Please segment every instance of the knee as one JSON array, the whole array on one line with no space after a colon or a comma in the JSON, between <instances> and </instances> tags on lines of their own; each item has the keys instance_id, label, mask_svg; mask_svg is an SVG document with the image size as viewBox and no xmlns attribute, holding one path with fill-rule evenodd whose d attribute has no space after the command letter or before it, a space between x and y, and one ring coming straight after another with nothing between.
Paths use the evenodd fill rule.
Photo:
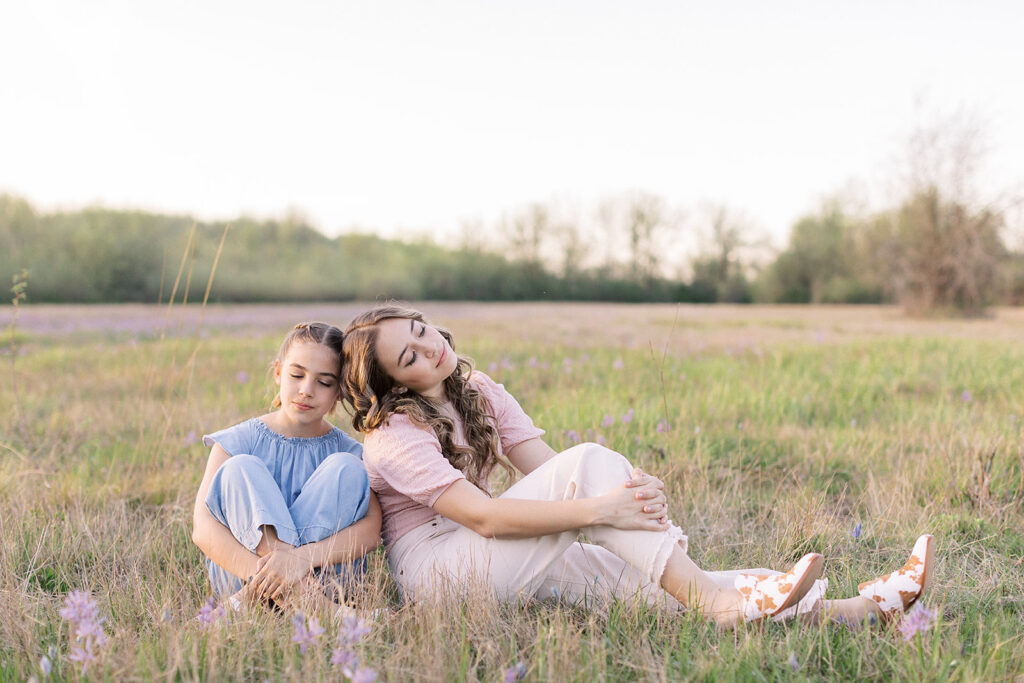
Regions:
<instances>
[{"instance_id":1,"label":"knee","mask_svg":"<svg viewBox=\"0 0 1024 683\"><path fill-rule=\"evenodd\" d=\"M557 456L583 471L611 471L622 470L629 475L632 471L632 467L626 458L617 452L595 443L581 443L561 453Z\"/></svg>"},{"instance_id":2,"label":"knee","mask_svg":"<svg viewBox=\"0 0 1024 683\"><path fill-rule=\"evenodd\" d=\"M338 452L330 455L322 462L319 468L324 468L325 473L338 482L339 486L343 488L352 488L361 490L369 488L368 477L362 461L356 456L350 453Z\"/></svg>"},{"instance_id":3,"label":"knee","mask_svg":"<svg viewBox=\"0 0 1024 683\"><path fill-rule=\"evenodd\" d=\"M217 477L220 481L221 485L230 485L249 478L252 473L261 470L267 471L266 465L256 456L245 454L240 454L228 458L221 466L217 472Z\"/></svg>"}]
</instances>

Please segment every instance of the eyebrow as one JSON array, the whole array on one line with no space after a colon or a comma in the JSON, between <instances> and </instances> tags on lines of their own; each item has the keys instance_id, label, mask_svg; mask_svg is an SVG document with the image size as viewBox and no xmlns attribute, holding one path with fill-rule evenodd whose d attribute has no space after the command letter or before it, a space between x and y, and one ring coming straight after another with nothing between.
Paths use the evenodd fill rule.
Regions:
<instances>
[{"instance_id":1,"label":"eyebrow","mask_svg":"<svg viewBox=\"0 0 1024 683\"><path fill-rule=\"evenodd\" d=\"M289 368L296 368L303 371L309 371L305 367L300 364L292 362L294 363L289 364ZM326 372L320 372L317 376L323 376L325 375L335 379L337 379L338 375L334 373Z\"/></svg>"},{"instance_id":2,"label":"eyebrow","mask_svg":"<svg viewBox=\"0 0 1024 683\"><path fill-rule=\"evenodd\" d=\"M406 344L399 355L397 361L397 367L401 367L402 359L408 349L408 344ZM414 325L415 321L412 319L410 319L410 333L412 333L414 329Z\"/></svg>"}]
</instances>

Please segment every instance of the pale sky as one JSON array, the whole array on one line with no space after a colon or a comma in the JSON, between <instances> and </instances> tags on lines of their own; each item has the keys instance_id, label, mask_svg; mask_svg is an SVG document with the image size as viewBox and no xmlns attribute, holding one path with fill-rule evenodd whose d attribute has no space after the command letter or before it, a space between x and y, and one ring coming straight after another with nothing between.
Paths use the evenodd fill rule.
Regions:
<instances>
[{"instance_id":1,"label":"pale sky","mask_svg":"<svg viewBox=\"0 0 1024 683\"><path fill-rule=\"evenodd\" d=\"M733 206L782 245L794 219L852 181L876 189L890 177L909 131L924 118L964 109L983 120L989 148L987 186L1010 186L1024 181L1024 5L1018 2L796 2L417 1L345 2L31 0L0 5L0 190L23 195L43 210L91 204L187 213L214 221L246 214L273 217L295 206L328 235L357 226L389 236L429 235L450 241L466 219L493 223L502 213L535 201L557 200L585 208L622 191L645 190L691 211L705 201Z\"/></svg>"}]
</instances>

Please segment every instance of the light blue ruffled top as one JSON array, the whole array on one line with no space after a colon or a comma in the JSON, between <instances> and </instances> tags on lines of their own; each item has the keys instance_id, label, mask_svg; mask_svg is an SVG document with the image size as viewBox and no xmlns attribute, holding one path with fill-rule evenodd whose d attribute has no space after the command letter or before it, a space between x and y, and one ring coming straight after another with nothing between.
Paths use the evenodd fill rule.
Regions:
<instances>
[{"instance_id":1,"label":"light blue ruffled top","mask_svg":"<svg viewBox=\"0 0 1024 683\"><path fill-rule=\"evenodd\" d=\"M339 452L351 453L362 459L362 445L337 427L322 436L307 438L287 437L272 430L257 417L202 437L203 443L210 448L217 443L231 456L246 454L252 455L264 462L272 476L279 486L288 506L292 505L306 481L329 455Z\"/></svg>"}]
</instances>

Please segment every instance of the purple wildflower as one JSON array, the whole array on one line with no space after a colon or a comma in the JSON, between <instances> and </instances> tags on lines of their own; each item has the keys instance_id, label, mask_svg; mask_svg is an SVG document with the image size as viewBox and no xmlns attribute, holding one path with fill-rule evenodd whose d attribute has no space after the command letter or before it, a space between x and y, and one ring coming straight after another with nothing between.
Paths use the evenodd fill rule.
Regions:
<instances>
[{"instance_id":1,"label":"purple wildflower","mask_svg":"<svg viewBox=\"0 0 1024 683\"><path fill-rule=\"evenodd\" d=\"M217 605L216 598L211 596L204 604L201 608L196 618L200 623L204 629L210 626L223 616L225 612L223 607Z\"/></svg>"},{"instance_id":2,"label":"purple wildflower","mask_svg":"<svg viewBox=\"0 0 1024 683\"><path fill-rule=\"evenodd\" d=\"M502 360L500 364L501 368L507 370L513 370L515 367L510 358L506 356Z\"/></svg>"},{"instance_id":3,"label":"purple wildflower","mask_svg":"<svg viewBox=\"0 0 1024 683\"><path fill-rule=\"evenodd\" d=\"M345 645L351 645L360 641L363 637L371 632L372 628L365 620L354 615L350 615L343 618L341 630L338 635L338 642Z\"/></svg>"},{"instance_id":4,"label":"purple wildflower","mask_svg":"<svg viewBox=\"0 0 1024 683\"><path fill-rule=\"evenodd\" d=\"M244 384L248 383L249 379L248 373L244 370L239 370L236 375L236 382L239 384Z\"/></svg>"},{"instance_id":5,"label":"purple wildflower","mask_svg":"<svg viewBox=\"0 0 1024 683\"><path fill-rule=\"evenodd\" d=\"M355 654L352 650L339 647L334 649L330 660L333 665L346 668L357 667L358 665L358 661Z\"/></svg>"},{"instance_id":6,"label":"purple wildflower","mask_svg":"<svg viewBox=\"0 0 1024 683\"><path fill-rule=\"evenodd\" d=\"M621 358L617 358L612 365L613 370L620 370L624 369L624 363Z\"/></svg>"},{"instance_id":7,"label":"purple wildflower","mask_svg":"<svg viewBox=\"0 0 1024 683\"><path fill-rule=\"evenodd\" d=\"M628 424L633 420L634 416L634 411L631 407L622 417L621 420L623 424Z\"/></svg>"},{"instance_id":8,"label":"purple wildflower","mask_svg":"<svg viewBox=\"0 0 1024 683\"><path fill-rule=\"evenodd\" d=\"M926 608L918 601L904 616L899 625L899 629L903 635L904 641L910 641L914 635L925 632L930 628L933 618L933 613Z\"/></svg>"},{"instance_id":9,"label":"purple wildflower","mask_svg":"<svg viewBox=\"0 0 1024 683\"><path fill-rule=\"evenodd\" d=\"M373 669L363 667L365 668L359 668L346 674L353 683L372 683L376 680L378 673Z\"/></svg>"},{"instance_id":10,"label":"purple wildflower","mask_svg":"<svg viewBox=\"0 0 1024 683\"><path fill-rule=\"evenodd\" d=\"M39 666L44 678L48 677L51 673L52 667L50 659L45 655L39 660Z\"/></svg>"},{"instance_id":11,"label":"purple wildflower","mask_svg":"<svg viewBox=\"0 0 1024 683\"><path fill-rule=\"evenodd\" d=\"M601 426L605 428L611 427L615 422L615 418L610 414L605 414L601 422Z\"/></svg>"},{"instance_id":12,"label":"purple wildflower","mask_svg":"<svg viewBox=\"0 0 1024 683\"><path fill-rule=\"evenodd\" d=\"M788 658L788 663L794 672L799 670L800 665L796 657L795 652L791 651Z\"/></svg>"},{"instance_id":13,"label":"purple wildflower","mask_svg":"<svg viewBox=\"0 0 1024 683\"><path fill-rule=\"evenodd\" d=\"M528 361L528 364L530 368L537 368L539 364L538 360L536 356L531 356Z\"/></svg>"},{"instance_id":14,"label":"purple wildflower","mask_svg":"<svg viewBox=\"0 0 1024 683\"><path fill-rule=\"evenodd\" d=\"M670 429L669 423L665 420L659 420L656 426L657 433L667 433Z\"/></svg>"},{"instance_id":15,"label":"purple wildflower","mask_svg":"<svg viewBox=\"0 0 1024 683\"><path fill-rule=\"evenodd\" d=\"M493 374L498 370L498 366L497 362L491 362L488 366L488 372L492 374Z\"/></svg>"},{"instance_id":16,"label":"purple wildflower","mask_svg":"<svg viewBox=\"0 0 1024 683\"><path fill-rule=\"evenodd\" d=\"M523 679L527 671L526 663L519 661L513 666L505 669L503 673L503 683L515 683Z\"/></svg>"},{"instance_id":17,"label":"purple wildflower","mask_svg":"<svg viewBox=\"0 0 1024 683\"><path fill-rule=\"evenodd\" d=\"M859 521L854 527L852 531L852 537L856 540L860 538L862 533L862 525Z\"/></svg>"},{"instance_id":18,"label":"purple wildflower","mask_svg":"<svg viewBox=\"0 0 1024 683\"><path fill-rule=\"evenodd\" d=\"M320 635L324 633L324 628L320 626L317 619L312 618L307 621L301 611L292 617L292 621L294 628L294 634L291 640L300 645L300 653L304 655L308 646L315 644Z\"/></svg>"},{"instance_id":19,"label":"purple wildflower","mask_svg":"<svg viewBox=\"0 0 1024 683\"><path fill-rule=\"evenodd\" d=\"M74 648L69 656L70 661L82 663L82 676L86 673L89 664L98 660L98 653L96 649L104 647L108 641L102 626L105 618L99 616L96 603L91 597L89 593L84 591L74 591L65 598L65 608L60 610L59 615L71 623L76 641L80 644Z\"/></svg>"},{"instance_id":20,"label":"purple wildflower","mask_svg":"<svg viewBox=\"0 0 1024 683\"><path fill-rule=\"evenodd\" d=\"M81 663L81 674L84 676L90 663L94 663L98 659L96 654L91 650L91 644L87 641L84 647L75 647L68 656L69 661Z\"/></svg>"},{"instance_id":21,"label":"purple wildflower","mask_svg":"<svg viewBox=\"0 0 1024 683\"><path fill-rule=\"evenodd\" d=\"M603 446L606 445L607 441L605 437L603 435L599 434L598 434L596 439L596 443Z\"/></svg>"},{"instance_id":22,"label":"purple wildflower","mask_svg":"<svg viewBox=\"0 0 1024 683\"><path fill-rule=\"evenodd\" d=\"M961 394L960 398L963 403L968 403L972 401L972 395L970 391L966 389L964 389Z\"/></svg>"},{"instance_id":23,"label":"purple wildflower","mask_svg":"<svg viewBox=\"0 0 1024 683\"><path fill-rule=\"evenodd\" d=\"M66 607L59 611L59 615L65 620L71 621L76 623L83 620L91 617L96 611L96 603L91 598L90 594L85 591L73 591L66 596L65 603Z\"/></svg>"},{"instance_id":24,"label":"purple wildflower","mask_svg":"<svg viewBox=\"0 0 1024 683\"><path fill-rule=\"evenodd\" d=\"M190 446L199 443L199 438L194 430L190 430L186 435L184 441L185 445Z\"/></svg>"},{"instance_id":25,"label":"purple wildflower","mask_svg":"<svg viewBox=\"0 0 1024 683\"><path fill-rule=\"evenodd\" d=\"M583 364L584 363L588 362L590 358L588 353L585 352L581 354L580 360Z\"/></svg>"},{"instance_id":26,"label":"purple wildflower","mask_svg":"<svg viewBox=\"0 0 1024 683\"><path fill-rule=\"evenodd\" d=\"M578 433L574 429L570 429L565 432L565 436L571 445L574 445L580 442L580 437Z\"/></svg>"}]
</instances>

